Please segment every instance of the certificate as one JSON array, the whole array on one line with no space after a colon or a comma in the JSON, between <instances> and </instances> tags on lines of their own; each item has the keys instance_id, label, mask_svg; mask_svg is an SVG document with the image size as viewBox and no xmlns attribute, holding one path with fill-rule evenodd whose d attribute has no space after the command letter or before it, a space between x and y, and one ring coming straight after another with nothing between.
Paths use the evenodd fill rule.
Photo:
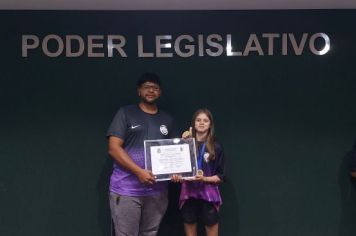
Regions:
<instances>
[{"instance_id":1,"label":"certificate","mask_svg":"<svg viewBox=\"0 0 356 236\"><path fill-rule=\"evenodd\" d=\"M173 174L181 175L184 179L195 177L197 168L196 153L195 142L193 138L185 139L176 138L176 139L148 140L144 140L145 156L145 165L146 169L150 170L156 176L156 181L160 181L169 180Z\"/></svg>"}]
</instances>

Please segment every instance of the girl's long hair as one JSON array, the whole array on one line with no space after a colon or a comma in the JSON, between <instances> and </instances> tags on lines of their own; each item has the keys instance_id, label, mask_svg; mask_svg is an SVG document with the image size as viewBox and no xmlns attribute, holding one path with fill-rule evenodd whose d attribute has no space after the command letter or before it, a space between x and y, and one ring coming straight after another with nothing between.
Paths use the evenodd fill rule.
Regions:
<instances>
[{"instance_id":1,"label":"girl's long hair","mask_svg":"<svg viewBox=\"0 0 356 236\"><path fill-rule=\"evenodd\" d=\"M195 121L198 115L204 113L202 114L206 114L210 121L210 128L208 131L206 139L206 147L207 151L209 154L209 158L210 160L214 160L215 158L215 147L214 143L215 139L214 132L214 122L213 117L211 113L208 109L204 108L200 108L202 109L199 109L194 113L191 124L192 128L192 135L195 139L196 138Z\"/></svg>"}]
</instances>

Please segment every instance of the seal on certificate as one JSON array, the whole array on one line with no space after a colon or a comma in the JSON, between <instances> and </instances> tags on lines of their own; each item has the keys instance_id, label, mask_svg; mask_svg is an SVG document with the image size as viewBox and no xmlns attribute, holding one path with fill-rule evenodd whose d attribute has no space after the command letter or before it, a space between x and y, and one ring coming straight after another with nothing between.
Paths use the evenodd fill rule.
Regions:
<instances>
[{"instance_id":1,"label":"seal on certificate","mask_svg":"<svg viewBox=\"0 0 356 236\"><path fill-rule=\"evenodd\" d=\"M199 169L197 171L197 176L203 176L204 174L203 170Z\"/></svg>"}]
</instances>

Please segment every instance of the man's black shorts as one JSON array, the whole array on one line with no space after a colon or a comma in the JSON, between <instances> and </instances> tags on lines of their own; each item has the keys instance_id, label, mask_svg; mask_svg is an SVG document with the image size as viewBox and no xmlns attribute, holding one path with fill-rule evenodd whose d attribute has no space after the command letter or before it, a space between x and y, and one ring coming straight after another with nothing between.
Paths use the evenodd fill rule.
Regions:
<instances>
[{"instance_id":1,"label":"man's black shorts","mask_svg":"<svg viewBox=\"0 0 356 236\"><path fill-rule=\"evenodd\" d=\"M191 224L197 223L198 221L202 223L207 226L211 226L219 222L219 215L217 210L215 206L211 203L204 200L199 199L195 199L189 198L184 204L181 210L183 221L184 223Z\"/></svg>"}]
</instances>

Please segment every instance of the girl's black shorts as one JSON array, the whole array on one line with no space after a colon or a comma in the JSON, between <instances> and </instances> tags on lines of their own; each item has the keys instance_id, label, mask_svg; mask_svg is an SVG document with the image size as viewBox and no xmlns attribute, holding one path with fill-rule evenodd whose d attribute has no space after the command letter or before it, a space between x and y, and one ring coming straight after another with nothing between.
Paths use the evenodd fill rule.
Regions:
<instances>
[{"instance_id":1,"label":"girl's black shorts","mask_svg":"<svg viewBox=\"0 0 356 236\"><path fill-rule=\"evenodd\" d=\"M200 222L207 226L211 226L219 222L219 215L217 210L215 206L211 203L204 200L199 199L195 199L189 198L191 199L186 200L181 210L182 218L183 218L183 222L189 224L193 224L199 222Z\"/></svg>"}]
</instances>

